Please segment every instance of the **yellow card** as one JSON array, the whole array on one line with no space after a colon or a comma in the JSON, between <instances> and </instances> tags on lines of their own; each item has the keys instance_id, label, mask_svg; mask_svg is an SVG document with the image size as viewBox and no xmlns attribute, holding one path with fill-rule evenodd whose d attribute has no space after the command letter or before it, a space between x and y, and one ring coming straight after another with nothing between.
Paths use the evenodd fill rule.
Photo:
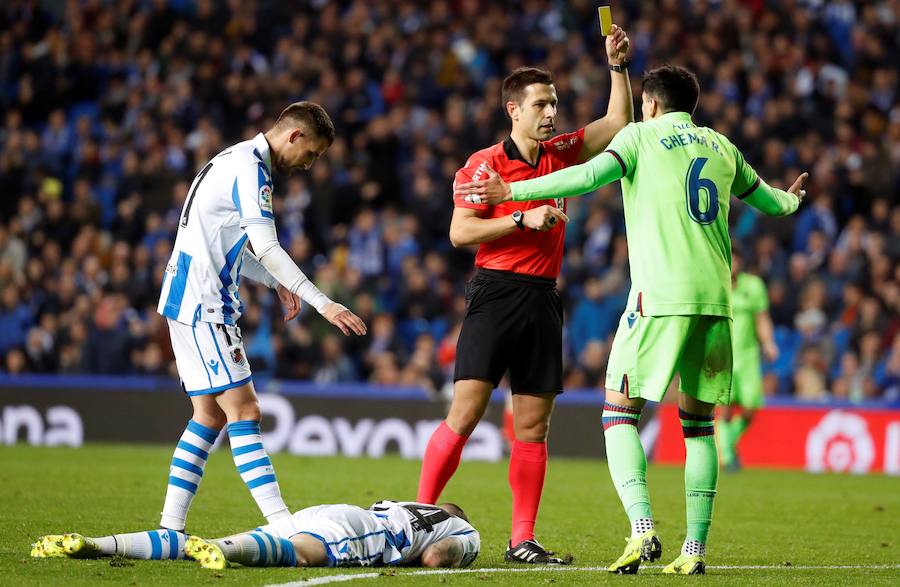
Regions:
<instances>
[{"instance_id":1,"label":"yellow card","mask_svg":"<svg viewBox=\"0 0 900 587\"><path fill-rule=\"evenodd\" d=\"M610 35L612 23L611 9L608 5L606 6L599 6L598 10L600 25L601 34L604 36Z\"/></svg>"}]
</instances>

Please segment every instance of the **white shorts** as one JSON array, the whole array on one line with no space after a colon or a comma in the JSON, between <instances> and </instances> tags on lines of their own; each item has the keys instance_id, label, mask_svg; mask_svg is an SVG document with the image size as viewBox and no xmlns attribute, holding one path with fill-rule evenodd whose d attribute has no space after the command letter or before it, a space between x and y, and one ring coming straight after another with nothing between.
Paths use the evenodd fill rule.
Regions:
<instances>
[{"instance_id":1,"label":"white shorts","mask_svg":"<svg viewBox=\"0 0 900 587\"><path fill-rule=\"evenodd\" d=\"M171 319L167 319L173 349L179 374L184 390L189 396L218 393L252 381L251 371L244 350L240 330L237 326L210 323L198 321L193 325L185 324Z\"/></svg>"},{"instance_id":2,"label":"white shorts","mask_svg":"<svg viewBox=\"0 0 900 587\"><path fill-rule=\"evenodd\" d=\"M385 552L388 548L386 528L371 512L360 507L344 504L314 506L301 510L277 522L260 527L259 530L280 538L288 539L299 534L307 534L321 541L325 547L330 566L370 566L383 564Z\"/></svg>"}]
</instances>

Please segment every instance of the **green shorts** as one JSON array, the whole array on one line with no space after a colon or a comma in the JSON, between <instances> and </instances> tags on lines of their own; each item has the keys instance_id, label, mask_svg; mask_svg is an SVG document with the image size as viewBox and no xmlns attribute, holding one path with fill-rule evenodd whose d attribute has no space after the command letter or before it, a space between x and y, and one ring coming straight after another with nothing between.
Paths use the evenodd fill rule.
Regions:
<instances>
[{"instance_id":1,"label":"green shorts","mask_svg":"<svg viewBox=\"0 0 900 587\"><path fill-rule=\"evenodd\" d=\"M625 312L621 318L610 354L606 380L606 389L624 392L628 398L640 398L658 402L662 400L675 373L681 374L680 390L703 402L714 404L729 404L732 381L732 327L730 318L703 315L671 316L642 316L635 312Z\"/></svg>"},{"instance_id":2,"label":"green shorts","mask_svg":"<svg viewBox=\"0 0 900 587\"><path fill-rule=\"evenodd\" d=\"M754 357L745 357L734 363L732 382L731 404L750 409L757 409L763 407L764 399L761 366L759 356Z\"/></svg>"}]
</instances>

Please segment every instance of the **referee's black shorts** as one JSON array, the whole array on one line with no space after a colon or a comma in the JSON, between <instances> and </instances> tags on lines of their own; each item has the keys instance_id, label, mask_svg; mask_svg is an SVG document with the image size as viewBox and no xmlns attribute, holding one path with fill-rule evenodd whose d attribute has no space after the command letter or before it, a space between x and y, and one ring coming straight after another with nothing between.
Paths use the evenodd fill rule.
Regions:
<instances>
[{"instance_id":1,"label":"referee's black shorts","mask_svg":"<svg viewBox=\"0 0 900 587\"><path fill-rule=\"evenodd\" d=\"M467 310L458 339L454 381L473 379L490 380L496 388L508 369L512 393L561 393L563 389L562 340L563 307L554 279L479 268L466 289Z\"/></svg>"}]
</instances>

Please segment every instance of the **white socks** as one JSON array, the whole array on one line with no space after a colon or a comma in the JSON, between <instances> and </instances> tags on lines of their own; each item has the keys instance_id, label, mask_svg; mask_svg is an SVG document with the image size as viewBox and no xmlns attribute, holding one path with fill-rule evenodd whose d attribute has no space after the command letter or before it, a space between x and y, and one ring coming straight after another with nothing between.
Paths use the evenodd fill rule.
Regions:
<instances>
[{"instance_id":1,"label":"white socks","mask_svg":"<svg viewBox=\"0 0 900 587\"><path fill-rule=\"evenodd\" d=\"M652 518L638 518L632 522L632 532L631 537L633 538L655 528Z\"/></svg>"},{"instance_id":2,"label":"white socks","mask_svg":"<svg viewBox=\"0 0 900 587\"><path fill-rule=\"evenodd\" d=\"M249 489L263 515L270 523L291 515L282 498L273 467L263 445L258 421L246 420L231 423L227 426L234 462L241 477Z\"/></svg>"},{"instance_id":3,"label":"white socks","mask_svg":"<svg viewBox=\"0 0 900 587\"><path fill-rule=\"evenodd\" d=\"M706 544L695 540L686 540L683 545L681 551L683 555L692 556L706 556Z\"/></svg>"},{"instance_id":4,"label":"white socks","mask_svg":"<svg viewBox=\"0 0 900 587\"><path fill-rule=\"evenodd\" d=\"M91 539L99 548L102 554L112 556L117 555L129 558L149 560L176 559L184 559L184 544L186 540L185 534L171 530L161 529L149 531L115 535Z\"/></svg>"},{"instance_id":5,"label":"white socks","mask_svg":"<svg viewBox=\"0 0 900 587\"><path fill-rule=\"evenodd\" d=\"M210 450L220 431L202 425L190 420L176 447L171 464L166 495L160 523L161 527L178 531L184 531L186 516L201 481Z\"/></svg>"}]
</instances>

